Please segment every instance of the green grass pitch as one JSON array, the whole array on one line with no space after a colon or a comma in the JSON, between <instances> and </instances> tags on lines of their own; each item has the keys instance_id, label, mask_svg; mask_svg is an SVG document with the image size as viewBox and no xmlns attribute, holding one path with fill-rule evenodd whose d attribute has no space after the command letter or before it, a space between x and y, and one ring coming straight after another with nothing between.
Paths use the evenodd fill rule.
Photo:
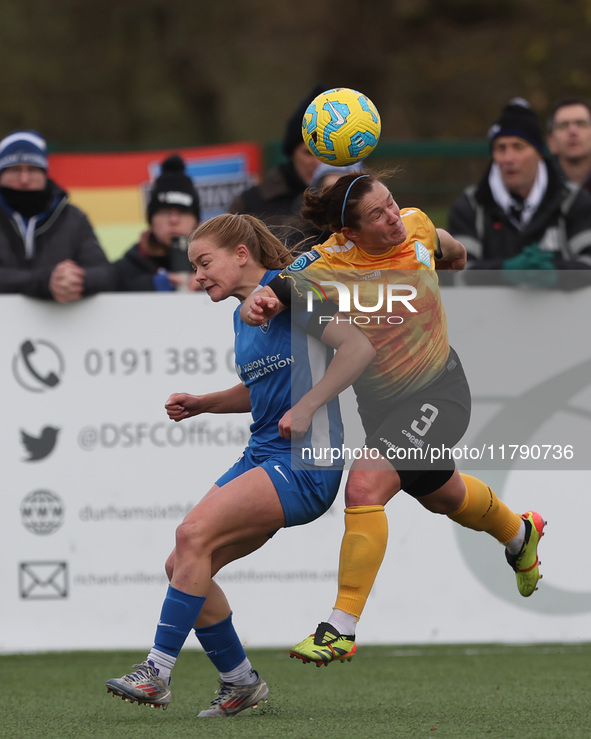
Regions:
<instances>
[{"instance_id":1,"label":"green grass pitch","mask_svg":"<svg viewBox=\"0 0 591 739\"><path fill-rule=\"evenodd\" d=\"M2 683L1 735L7 739L89 737L109 739L198 737L307 739L314 738L435 737L525 739L570 739L591 737L591 644L511 646L491 645L466 646L374 647L361 645L353 662L319 668L289 659L283 650L248 650L251 661L270 686L269 701L229 719L195 719L197 711L209 705L217 685L217 674L201 652L190 650L182 653L174 670L172 703L166 711L130 704L107 693L104 683L108 678L122 675L145 655L131 652L82 652L0 656Z\"/></svg>"}]
</instances>

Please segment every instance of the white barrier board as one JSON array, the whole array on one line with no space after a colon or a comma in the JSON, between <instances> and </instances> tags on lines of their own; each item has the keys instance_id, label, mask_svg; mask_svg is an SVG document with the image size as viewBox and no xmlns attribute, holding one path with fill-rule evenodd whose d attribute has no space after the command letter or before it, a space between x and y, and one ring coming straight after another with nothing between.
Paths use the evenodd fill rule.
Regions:
<instances>
[{"instance_id":1,"label":"white barrier board","mask_svg":"<svg viewBox=\"0 0 591 739\"><path fill-rule=\"evenodd\" d=\"M201 393L234 385L231 317L235 301L214 305L203 295L131 294L98 296L68 307L14 296L1 296L3 339L0 348L2 513L0 536L2 606L0 652L150 647L166 586L163 563L174 544L175 527L190 508L239 455L248 439L249 416L202 416L176 425L168 420L163 407L168 394L178 391ZM457 465L486 480L514 510L538 509L550 521L539 551L544 575L539 591L527 600L518 595L501 546L485 534L476 534L428 512L402 492L387 507L390 535L387 555L357 632L362 643L537 642L591 640L591 561L582 525L591 516L591 342L587 325L591 311L591 290L568 294L493 288L443 289L452 343L461 356L473 393L473 416L464 454L481 454ZM333 508L316 523L278 533L261 551L226 568L217 578L232 602L236 627L247 646L286 646L299 640L330 614L336 591L336 572L343 521L342 489ZM570 462L531 460L547 448L573 448ZM516 459L501 463L499 456L513 453Z\"/></svg>"}]
</instances>

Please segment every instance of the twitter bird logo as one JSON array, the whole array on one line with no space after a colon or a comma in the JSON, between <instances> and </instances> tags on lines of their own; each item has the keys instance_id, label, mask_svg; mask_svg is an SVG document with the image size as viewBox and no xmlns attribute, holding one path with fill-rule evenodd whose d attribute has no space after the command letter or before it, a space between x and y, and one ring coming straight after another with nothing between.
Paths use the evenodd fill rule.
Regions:
<instances>
[{"instance_id":1,"label":"twitter bird logo","mask_svg":"<svg viewBox=\"0 0 591 739\"><path fill-rule=\"evenodd\" d=\"M40 436L36 437L31 435L22 429L20 430L22 442L29 456L25 461L35 461L43 459L49 455L53 450L56 444L58 434L60 429L48 426L45 426L41 432Z\"/></svg>"}]
</instances>

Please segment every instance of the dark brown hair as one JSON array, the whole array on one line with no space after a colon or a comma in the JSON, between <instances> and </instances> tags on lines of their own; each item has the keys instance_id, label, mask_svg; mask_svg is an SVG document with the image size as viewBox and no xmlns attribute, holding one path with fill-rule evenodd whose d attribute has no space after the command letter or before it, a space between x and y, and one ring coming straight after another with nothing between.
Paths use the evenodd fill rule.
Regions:
<instances>
[{"instance_id":1,"label":"dark brown hair","mask_svg":"<svg viewBox=\"0 0 591 739\"><path fill-rule=\"evenodd\" d=\"M553 105L547 120L547 129L548 133L552 133L554 129L556 113L563 107L578 105L585 107L591 117L591 104L587 99L572 97L574 98L566 98L562 99Z\"/></svg>"},{"instance_id":2,"label":"dark brown hair","mask_svg":"<svg viewBox=\"0 0 591 739\"><path fill-rule=\"evenodd\" d=\"M359 228L359 216L358 207L361 200L369 193L376 182L381 182L398 174L399 169L391 169L377 173L367 172L363 174L353 173L342 176L330 187L317 190L310 188L305 191L303 197L303 206L301 212L303 218L309 220L320 230L329 229L334 233L340 233L344 226L354 229Z\"/></svg>"}]
</instances>

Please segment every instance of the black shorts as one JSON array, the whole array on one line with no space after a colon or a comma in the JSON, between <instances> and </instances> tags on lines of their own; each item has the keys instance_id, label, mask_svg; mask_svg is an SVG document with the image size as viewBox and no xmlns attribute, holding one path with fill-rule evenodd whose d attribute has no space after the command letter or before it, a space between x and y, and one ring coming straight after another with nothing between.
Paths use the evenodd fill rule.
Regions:
<instances>
[{"instance_id":1,"label":"black shorts","mask_svg":"<svg viewBox=\"0 0 591 739\"><path fill-rule=\"evenodd\" d=\"M468 383L458 356L451 348L445 369L429 384L412 395L401 400L383 401L372 404L359 400L359 412L366 435L366 447L377 450L388 459L400 476L402 489L413 497L421 497L437 490L452 476L456 466L450 449L460 441L468 426L471 410L471 398Z\"/></svg>"}]
</instances>

